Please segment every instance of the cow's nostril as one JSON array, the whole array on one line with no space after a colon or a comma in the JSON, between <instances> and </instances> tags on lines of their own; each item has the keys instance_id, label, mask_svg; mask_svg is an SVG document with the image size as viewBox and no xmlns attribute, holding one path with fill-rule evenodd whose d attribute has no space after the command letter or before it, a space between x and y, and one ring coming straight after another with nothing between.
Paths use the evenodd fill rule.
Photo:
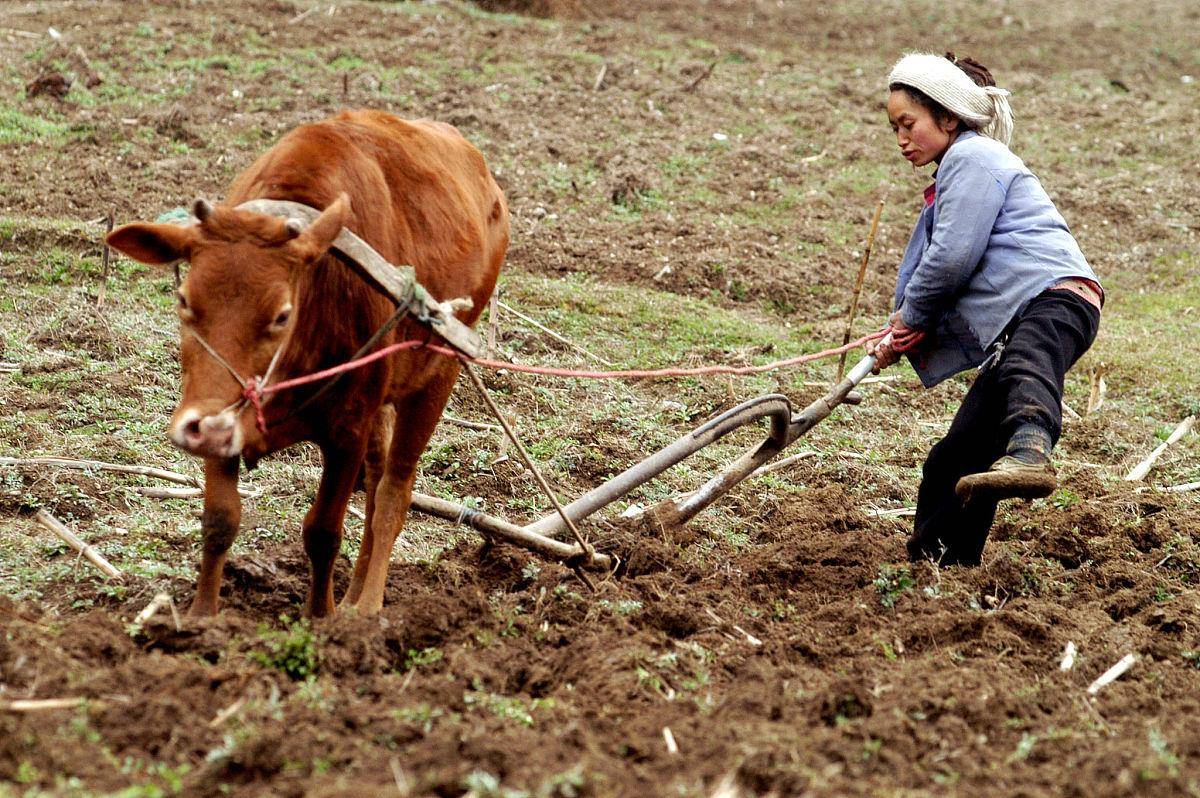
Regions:
<instances>
[{"instance_id":1,"label":"cow's nostril","mask_svg":"<svg viewBox=\"0 0 1200 798\"><path fill-rule=\"evenodd\" d=\"M189 421L184 427L184 434L186 439L190 441L195 441L201 439L203 435L199 418Z\"/></svg>"}]
</instances>

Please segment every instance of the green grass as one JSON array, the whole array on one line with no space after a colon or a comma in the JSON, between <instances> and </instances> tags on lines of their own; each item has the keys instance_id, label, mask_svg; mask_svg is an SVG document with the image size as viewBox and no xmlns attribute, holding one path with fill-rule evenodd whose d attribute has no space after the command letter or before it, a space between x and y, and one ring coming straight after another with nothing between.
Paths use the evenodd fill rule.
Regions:
<instances>
[{"instance_id":1,"label":"green grass","mask_svg":"<svg viewBox=\"0 0 1200 798\"><path fill-rule=\"evenodd\" d=\"M1143 394L1152 401L1180 403L1188 413L1200 411L1200 399L1195 394L1196 380L1194 372L1189 368L1191 347L1189 341L1200 326L1200 256L1192 252L1182 252L1173 257L1160 257L1147 272L1116 274L1108 282L1110 299L1106 305L1096 346L1089 356L1091 362L1099 360L1108 364L1110 371L1106 379L1111 386Z\"/></svg>"},{"instance_id":2,"label":"green grass","mask_svg":"<svg viewBox=\"0 0 1200 798\"><path fill-rule=\"evenodd\" d=\"M69 137L73 129L71 125L54 121L38 116L32 116L8 107L0 106L0 144L27 144L34 143L49 145L61 143Z\"/></svg>"}]
</instances>

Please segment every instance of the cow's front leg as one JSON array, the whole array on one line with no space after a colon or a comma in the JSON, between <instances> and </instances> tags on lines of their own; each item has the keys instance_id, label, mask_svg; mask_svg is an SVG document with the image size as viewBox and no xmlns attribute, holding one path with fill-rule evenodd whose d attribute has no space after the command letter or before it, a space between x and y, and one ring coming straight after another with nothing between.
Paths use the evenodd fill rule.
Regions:
<instances>
[{"instance_id":1,"label":"cow's front leg","mask_svg":"<svg viewBox=\"0 0 1200 798\"><path fill-rule=\"evenodd\" d=\"M238 493L239 460L235 458L210 458L204 460L204 506L202 518L202 554L195 596L188 614L194 617L214 615L218 609L223 569L227 554L238 533L241 514L241 499Z\"/></svg>"},{"instance_id":2,"label":"cow's front leg","mask_svg":"<svg viewBox=\"0 0 1200 798\"><path fill-rule=\"evenodd\" d=\"M305 610L311 617L324 617L334 612L332 573L335 559L340 550L343 534L343 525L346 508L361 466L365 448L365 440L356 440L348 446L331 444L322 446L324 467L315 502L305 517L303 528L304 545L311 564L311 581Z\"/></svg>"}]
</instances>

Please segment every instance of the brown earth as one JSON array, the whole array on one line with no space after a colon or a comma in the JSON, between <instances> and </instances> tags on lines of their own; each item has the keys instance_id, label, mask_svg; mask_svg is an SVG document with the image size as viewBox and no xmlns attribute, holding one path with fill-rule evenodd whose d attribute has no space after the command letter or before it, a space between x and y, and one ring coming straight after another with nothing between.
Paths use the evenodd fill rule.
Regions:
<instances>
[{"instance_id":1,"label":"brown earth","mask_svg":"<svg viewBox=\"0 0 1200 798\"><path fill-rule=\"evenodd\" d=\"M0 713L0 794L228 795L638 796L723 795L1200 795L1200 510L1192 499L1104 485L1085 468L1066 468L1063 498L1002 513L981 569L902 566L905 522L866 516L858 509L865 495L904 499L864 464L801 463L797 479L819 487L778 497L744 487L727 500L752 533L745 546L605 527L598 536L627 563L592 594L567 570L507 547L461 543L428 562L396 562L383 615L294 624L306 586L304 554L285 543L230 562L221 617L176 628L166 613L132 629L151 590L99 598L89 611L70 607L87 582L66 579L36 602L0 598L0 700L79 696L89 702L70 710ZM146 216L221 188L280 131L355 102L451 120L500 164L516 222L510 267L548 275L576 272L712 298L730 306L815 324L842 314L832 294L880 195L889 201L878 272L868 284L867 306L883 308L919 180L856 189L837 184L839 168L888 151L883 123L872 140L838 140L839 113L880 120L876 75L904 48L952 38L960 51L1005 53L1003 66L1034 99L1048 72L1076 70L1082 88L1047 119L1033 98L1028 129L1048 149L1039 167L1068 218L1091 220L1079 237L1103 265L1129 264L1195 244L1195 107L1156 95L1152 87L1178 78L1180 55L1156 44L1157 30L1196 28L1194 4L1162 3L1152 26L1141 19L1145 4L1110 2L1047 11L1035 3L931 4L720 2L591 3L548 0L480 4L563 19L561 28L499 24L452 0L429 4L431 15L393 14L385 4L343 3L293 23L308 2L9 3L1 26L35 32L54 24L99 62L107 84L152 89L129 49L109 36L147 26L146 48L200 35L239 55L251 40L309 49L325 63L350 55L364 63L314 86L275 66L239 76L213 58L184 99L128 117L49 92L20 101L27 114L50 108L92 132L59 151L5 144L4 215L84 218ZM704 193L674 195L664 159L703 152L727 109L764 121L754 135L736 139L705 185L740 222L718 221ZM445 84L425 92L401 84L441 51L454 68L466 70L535 50L539 79L501 101L484 87ZM1090 161L1096 180L1072 179L1077 163L1052 141L1070 118L1091 125L1103 114L1125 114L1164 135L1154 139L1119 125ZM41 334L47 347L67 340L99 359L138 346L136 337L85 319ZM25 490L84 520L95 505L62 498L101 492L90 476L21 474ZM779 71L813 83L812 103L797 110L767 96L742 97L750 79ZM25 58L21 86L74 64L11 35L2 52ZM1076 427L1074 458L1112 464L1123 445L1086 420ZM785 202L788 184L819 186L783 220L743 225L758 203ZM1140 657L1132 673L1089 698L1086 685L1129 651ZM660 36L705 40L686 64L655 56ZM4 398L25 413L53 406L55 397L22 388ZM616 430L603 453L622 463L638 453ZM500 496L509 480L494 478L464 488ZM611 464L584 460L579 480L587 485ZM372 63L399 70L382 95ZM1072 671L1057 668L1068 641L1081 652ZM193 542L176 535L166 552L189 559ZM576 163L556 185L532 176ZM155 586L186 597L191 585L178 578ZM794 260L777 253L794 241L813 248ZM30 440L52 434L43 423L21 422ZM1033 44L1007 52L1015 25ZM1126 158L1144 159L1144 173L1120 168ZM616 206L631 210L621 219L593 212ZM941 405L941 396L917 399L919 410ZM111 390L138 394L116 375Z\"/></svg>"},{"instance_id":2,"label":"brown earth","mask_svg":"<svg viewBox=\"0 0 1200 798\"><path fill-rule=\"evenodd\" d=\"M16 778L18 762L43 774L73 774L98 792L128 786L120 761L190 762L183 795L369 795L395 788L394 766L415 795L460 795L478 770L539 795L637 795L697 791L729 778L752 794L876 794L1167 795L1192 791L1200 746L1193 720L1200 708L1195 661L1180 656L1200 646L1200 598L1194 589L1167 604L1155 593L1173 577L1194 585L1200 566L1192 554L1165 556L1196 521L1195 510L1132 493L1081 502L1065 514L1049 507L1000 526L992 557L979 569L914 568L911 586L879 587L880 565L903 556L894 528L863 516L842 488L829 486L763 513L754 546L719 551L720 566L690 564L681 549L639 534L623 553L634 564L590 593L559 565L532 566L528 554L503 546L459 546L427 565L395 565L387 608L378 618L341 617L313 625L314 643L294 649L316 679L307 685L260 661L274 656L270 619L294 611L305 590L305 557L294 547L237 559L228 570L227 607L220 617L175 628L165 612L137 632L124 626L147 598L63 617L5 600L0 606L0 669L8 695L87 696L95 702L78 710L0 715L0 776ZM1093 701L1082 688L1128 650L1139 653L1138 678L1117 681ZM1077 668L1063 674L1056 663L1068 640L1082 651ZM1149 733L1174 744L1162 757L1142 743ZM680 752L668 754L663 729L670 728Z\"/></svg>"}]
</instances>

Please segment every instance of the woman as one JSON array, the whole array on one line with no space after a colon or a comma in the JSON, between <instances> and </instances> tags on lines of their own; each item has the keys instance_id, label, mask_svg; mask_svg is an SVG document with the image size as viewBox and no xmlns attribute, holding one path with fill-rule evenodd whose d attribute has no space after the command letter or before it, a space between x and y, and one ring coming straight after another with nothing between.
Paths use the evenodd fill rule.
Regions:
<instances>
[{"instance_id":1,"label":"woman","mask_svg":"<svg viewBox=\"0 0 1200 798\"><path fill-rule=\"evenodd\" d=\"M1043 497L1055 490L1056 476L1048 457L1061 432L1061 404L1064 374L1090 347L1098 328L1104 292L1061 216L1035 176L1007 146L1012 132L1012 115L1005 90L997 88L990 72L976 61L913 53L899 60L889 75L888 116L903 156L916 167L936 163L935 182L924 191L924 205L900 266L892 320L893 344L867 346L882 369L906 353L926 388L972 366L981 369L944 438L934 445L923 467L914 530L907 547L912 560L932 558L943 564L977 565L1000 499Z\"/></svg>"}]
</instances>

